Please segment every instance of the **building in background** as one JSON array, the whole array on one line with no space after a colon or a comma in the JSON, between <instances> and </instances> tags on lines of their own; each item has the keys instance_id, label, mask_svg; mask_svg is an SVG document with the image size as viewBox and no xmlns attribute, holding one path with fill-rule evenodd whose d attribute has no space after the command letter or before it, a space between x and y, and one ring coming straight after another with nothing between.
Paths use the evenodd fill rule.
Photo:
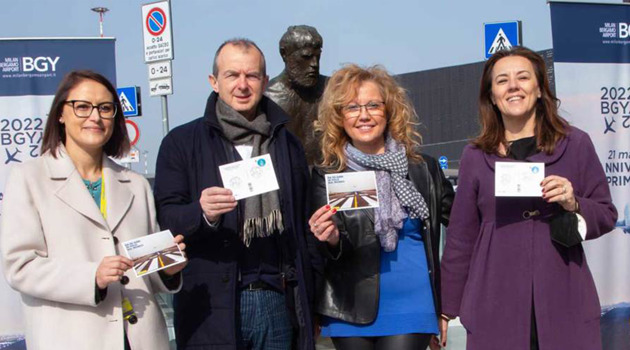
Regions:
<instances>
[{"instance_id":1,"label":"building in background","mask_svg":"<svg viewBox=\"0 0 630 350\"><path fill-rule=\"evenodd\" d=\"M398 75L399 82L406 88L417 112L421 123L419 130L423 138L423 151L437 159L442 156L448 157L448 169L458 169L460 156L465 145L478 134L479 130L477 106L478 93L484 61L481 62L409 73ZM548 74L552 91L555 91L553 64L553 50L549 49L539 52L544 58L548 68ZM447 175L453 173L449 171Z\"/></svg>"}]
</instances>

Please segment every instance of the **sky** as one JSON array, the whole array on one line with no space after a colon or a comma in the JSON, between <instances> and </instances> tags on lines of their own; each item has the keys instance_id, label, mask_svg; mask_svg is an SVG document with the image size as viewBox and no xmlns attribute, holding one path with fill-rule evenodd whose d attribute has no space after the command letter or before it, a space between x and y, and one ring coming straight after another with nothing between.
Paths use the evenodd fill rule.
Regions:
<instances>
[{"instance_id":1,"label":"sky","mask_svg":"<svg viewBox=\"0 0 630 350\"><path fill-rule=\"evenodd\" d=\"M483 23L516 20L522 21L523 44L537 51L552 48L549 6L545 0L459 0L449 1L395 0L385 1L363 0L212 0L173 0L171 4L174 52L173 69L173 95L167 97L170 129L201 116L211 89L208 79L214 54L218 46L228 38L245 37L256 42L265 53L268 73L271 79L281 72L284 66L278 50L278 41L289 25L306 24L316 27L324 40L320 71L327 76L348 62L364 65L382 64L392 75L477 62L483 59ZM163 135L160 97L149 97L147 68L144 61L141 6L152 1L114 0L2 0L0 7L0 36L4 38L35 37L99 37L98 15L91 11L92 7L103 6L109 9L104 18L104 36L116 38L117 85L121 87L136 85L142 89L143 117L134 118L140 128L139 151L147 151L148 167L142 163L132 166L135 171L153 173L158 149ZM621 3L621 0L607 0L598 3Z\"/></svg>"}]
</instances>

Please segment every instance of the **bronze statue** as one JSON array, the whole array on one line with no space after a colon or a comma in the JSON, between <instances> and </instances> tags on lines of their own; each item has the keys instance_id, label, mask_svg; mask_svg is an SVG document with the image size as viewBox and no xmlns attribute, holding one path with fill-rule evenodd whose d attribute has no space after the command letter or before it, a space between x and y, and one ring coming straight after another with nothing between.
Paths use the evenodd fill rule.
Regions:
<instances>
[{"instance_id":1,"label":"bronze statue","mask_svg":"<svg viewBox=\"0 0 630 350\"><path fill-rule=\"evenodd\" d=\"M289 130L300 139L305 149L309 166L319 160L320 154L319 138L313 133L313 122L317 117L317 105L323 93L327 77L319 74L319 63L323 42L322 38L315 28L307 25L289 26L280 40L279 44L281 56L285 64L285 69L276 77L270 81L265 94L284 109L291 118L287 126Z\"/></svg>"}]
</instances>

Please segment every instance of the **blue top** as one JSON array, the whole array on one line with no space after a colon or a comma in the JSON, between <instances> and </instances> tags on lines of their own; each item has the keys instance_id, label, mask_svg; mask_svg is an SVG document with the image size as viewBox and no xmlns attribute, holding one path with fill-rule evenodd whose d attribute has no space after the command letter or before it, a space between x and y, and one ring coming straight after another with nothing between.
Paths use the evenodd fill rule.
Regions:
<instances>
[{"instance_id":1,"label":"blue top","mask_svg":"<svg viewBox=\"0 0 630 350\"><path fill-rule=\"evenodd\" d=\"M90 181L85 179L82 179L87 189L94 200L97 206L100 210L100 202L102 178L99 178L97 181L93 182Z\"/></svg>"},{"instance_id":2,"label":"blue top","mask_svg":"<svg viewBox=\"0 0 630 350\"><path fill-rule=\"evenodd\" d=\"M422 225L419 219L406 219L402 228L399 232L398 248L392 252L385 252L381 249L380 284L380 294L378 312L375 321L366 325L353 324L340 320L327 317L322 317L322 336L331 337L364 336L384 336L415 333L425 333L438 334L438 328L428 270L425 249L422 237Z\"/></svg>"}]
</instances>

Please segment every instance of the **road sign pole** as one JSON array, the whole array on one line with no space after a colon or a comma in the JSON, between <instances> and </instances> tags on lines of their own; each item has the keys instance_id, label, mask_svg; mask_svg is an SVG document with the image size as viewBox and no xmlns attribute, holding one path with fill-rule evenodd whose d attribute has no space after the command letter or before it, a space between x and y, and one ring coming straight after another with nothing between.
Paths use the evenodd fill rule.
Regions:
<instances>
[{"instance_id":1,"label":"road sign pole","mask_svg":"<svg viewBox=\"0 0 630 350\"><path fill-rule=\"evenodd\" d=\"M163 132L163 136L165 136L168 134L169 130L168 109L167 96L162 94L161 98L162 104L162 116Z\"/></svg>"}]
</instances>

